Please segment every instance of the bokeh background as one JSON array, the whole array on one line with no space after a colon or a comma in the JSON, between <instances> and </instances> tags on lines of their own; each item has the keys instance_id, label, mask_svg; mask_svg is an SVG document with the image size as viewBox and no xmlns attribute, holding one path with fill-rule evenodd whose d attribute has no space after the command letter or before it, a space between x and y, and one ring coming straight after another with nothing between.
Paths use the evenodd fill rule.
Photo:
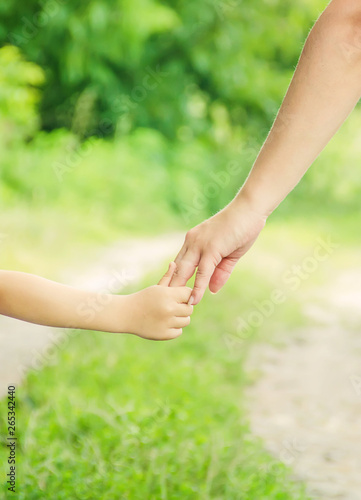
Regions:
<instances>
[{"instance_id":1,"label":"bokeh background","mask_svg":"<svg viewBox=\"0 0 361 500\"><path fill-rule=\"evenodd\" d=\"M156 237L161 234L186 231L227 204L241 186L268 132L297 63L305 37L326 4L325 0L220 1L90 0L5 1L0 4L0 255L2 268L20 270L58 279L66 269L84 270L101 249L132 237ZM331 275L357 261L357 235L360 192L361 114L358 108L293 192L271 218L255 249L238 267L228 286L216 297L205 296L184 336L178 342L151 345L138 339L91 333L77 336L49 367L29 374L21 389L19 413L20 453L19 498L34 499L42 498L171 499L177 498L278 499L309 498L280 457L272 457L250 430L242 392L249 381L243 367L250 345L260 338L272 339L280 330L290 332L314 319L306 318L301 307L310 288L325 284ZM303 296L295 294L266 321L254 326L235 356L233 350L238 320L254 310L254 300L262 300L279 282L283 271L312 252L318 238L331 236L341 244L341 249L302 284ZM165 267L150 270L141 286L153 284Z\"/></svg>"}]
</instances>

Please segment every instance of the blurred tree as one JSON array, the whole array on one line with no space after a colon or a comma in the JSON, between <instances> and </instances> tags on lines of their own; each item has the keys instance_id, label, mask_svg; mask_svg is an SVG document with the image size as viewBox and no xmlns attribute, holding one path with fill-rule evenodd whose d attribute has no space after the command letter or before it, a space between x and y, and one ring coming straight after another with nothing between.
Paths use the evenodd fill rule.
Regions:
<instances>
[{"instance_id":1,"label":"blurred tree","mask_svg":"<svg viewBox=\"0 0 361 500\"><path fill-rule=\"evenodd\" d=\"M192 135L201 135L209 130L221 115L215 109L222 110L222 120L264 133L274 116L297 60L302 44L316 14L327 2L279 0L269 2L250 0L200 0L196 2L173 0L166 3L153 0L91 0L85 3L78 0L21 1L9 0L0 7L0 41L19 46L30 60L46 69L47 81L41 104L41 116L44 129L51 129L64 126L83 135L95 134L101 136L117 133L123 134L138 126L156 128L169 138L175 138L183 126L187 126ZM79 118L82 122L79 130Z\"/></svg>"},{"instance_id":2,"label":"blurred tree","mask_svg":"<svg viewBox=\"0 0 361 500\"><path fill-rule=\"evenodd\" d=\"M146 212L152 220L169 211L190 225L213 213L229 201L243 181L271 124L292 75L304 40L317 15L326 5L326 0L241 0L200 0L193 2L182 0L90 0L86 2L63 0L8 0L0 5L0 43L8 44L0 51L0 130L1 134L0 201L17 203L21 199L31 203L75 207L82 205L86 214L91 210L124 221L123 213L131 224ZM339 153L332 152L327 169L312 169L292 197L307 200L312 193L332 204L333 199L348 196L351 205L360 189L354 173L338 169L341 158L356 162L359 138L347 132L337 146ZM136 211L132 203L135 191L140 193L143 201ZM113 143L100 139L110 136L117 138ZM39 101L40 120L36 114ZM287 212L289 201L282 205ZM65 178L66 189L60 188ZM43 130L37 134L39 122ZM346 156L342 149L351 150Z\"/></svg>"},{"instance_id":3,"label":"blurred tree","mask_svg":"<svg viewBox=\"0 0 361 500\"><path fill-rule=\"evenodd\" d=\"M39 123L37 105L40 95L38 87L44 82L44 75L42 69L34 63L25 61L17 47L8 45L0 49L0 65L1 69L0 78L0 154L2 159L0 171L0 180L12 189L21 192L27 191L27 182L25 177L16 175L13 163L7 152L33 136L38 129Z\"/></svg>"},{"instance_id":4,"label":"blurred tree","mask_svg":"<svg viewBox=\"0 0 361 500\"><path fill-rule=\"evenodd\" d=\"M37 131L39 123L37 111L37 104L40 97L38 86L44 83L44 74L41 68L34 63L25 61L17 47L8 45L0 49L0 65L1 69L0 78L0 142L5 145L10 141L28 139Z\"/></svg>"}]
</instances>

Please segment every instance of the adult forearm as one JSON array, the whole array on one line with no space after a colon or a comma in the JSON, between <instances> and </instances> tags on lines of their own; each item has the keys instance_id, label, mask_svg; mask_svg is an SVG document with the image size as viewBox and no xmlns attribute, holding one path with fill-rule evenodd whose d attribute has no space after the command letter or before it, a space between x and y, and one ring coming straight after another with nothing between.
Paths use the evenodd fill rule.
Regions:
<instances>
[{"instance_id":1,"label":"adult forearm","mask_svg":"<svg viewBox=\"0 0 361 500\"><path fill-rule=\"evenodd\" d=\"M128 326L126 322L128 315L126 305L126 296L118 296L106 294L98 294L77 289L57 283L29 274L10 271L0 271L0 314L30 322L48 326L57 327L87 329L92 330L126 332Z\"/></svg>"},{"instance_id":2,"label":"adult forearm","mask_svg":"<svg viewBox=\"0 0 361 500\"><path fill-rule=\"evenodd\" d=\"M269 215L295 186L353 109L361 96L361 2L354 0L334 0L320 17L308 37L297 68L283 103L274 124L246 182L235 201L247 199L262 214Z\"/></svg>"}]
</instances>

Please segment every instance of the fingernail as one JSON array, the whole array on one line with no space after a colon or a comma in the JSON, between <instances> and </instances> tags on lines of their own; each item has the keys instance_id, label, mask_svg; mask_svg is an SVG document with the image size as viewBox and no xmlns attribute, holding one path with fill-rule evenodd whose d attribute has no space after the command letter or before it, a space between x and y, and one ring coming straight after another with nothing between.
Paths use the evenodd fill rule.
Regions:
<instances>
[{"instance_id":1,"label":"fingernail","mask_svg":"<svg viewBox=\"0 0 361 500\"><path fill-rule=\"evenodd\" d=\"M188 302L188 305L193 305L194 301L194 297L192 296L191 296Z\"/></svg>"}]
</instances>

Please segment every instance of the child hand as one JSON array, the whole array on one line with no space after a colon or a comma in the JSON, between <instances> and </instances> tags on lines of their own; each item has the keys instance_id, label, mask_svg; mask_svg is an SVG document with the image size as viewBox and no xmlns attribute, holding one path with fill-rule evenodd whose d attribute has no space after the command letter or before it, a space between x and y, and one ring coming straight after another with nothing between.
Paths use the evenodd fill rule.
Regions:
<instances>
[{"instance_id":1,"label":"child hand","mask_svg":"<svg viewBox=\"0 0 361 500\"><path fill-rule=\"evenodd\" d=\"M168 286L172 278L177 265L172 261L167 272L157 285L149 287L129 296L130 302L131 325L130 332L146 339L155 340L168 340L176 338L182 334L182 329L190 324L190 317L193 311L193 306L187 304L192 291L189 287L175 287L171 288Z\"/></svg>"}]
</instances>

